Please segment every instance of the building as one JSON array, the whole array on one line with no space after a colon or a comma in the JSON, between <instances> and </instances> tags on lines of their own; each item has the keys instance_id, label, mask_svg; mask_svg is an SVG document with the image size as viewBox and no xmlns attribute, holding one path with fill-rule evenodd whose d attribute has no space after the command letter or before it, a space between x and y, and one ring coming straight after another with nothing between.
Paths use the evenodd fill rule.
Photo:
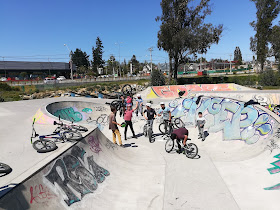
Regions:
<instances>
[{"instance_id":1,"label":"building","mask_svg":"<svg viewBox=\"0 0 280 210\"><path fill-rule=\"evenodd\" d=\"M59 62L39 62L17 61L0 61L0 77L12 78L19 77L38 77L43 78L49 75L64 76L67 78L70 78L70 74L71 72L69 63ZM76 67L77 66L73 65L73 72L76 71Z\"/></svg>"}]
</instances>

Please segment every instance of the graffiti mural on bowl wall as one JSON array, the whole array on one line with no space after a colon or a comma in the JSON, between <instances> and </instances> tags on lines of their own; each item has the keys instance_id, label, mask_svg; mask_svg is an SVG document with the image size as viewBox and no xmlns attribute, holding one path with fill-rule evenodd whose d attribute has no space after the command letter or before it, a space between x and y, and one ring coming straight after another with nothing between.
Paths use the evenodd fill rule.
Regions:
<instances>
[{"instance_id":1,"label":"graffiti mural on bowl wall","mask_svg":"<svg viewBox=\"0 0 280 210\"><path fill-rule=\"evenodd\" d=\"M280 172L280 154L277 155L273 157L278 159L278 160L270 164L273 165L274 167L266 169L268 170L270 174L276 174ZM266 190L280 190L280 183L275 185L274 185L270 187L264 188Z\"/></svg>"},{"instance_id":2,"label":"graffiti mural on bowl wall","mask_svg":"<svg viewBox=\"0 0 280 210\"><path fill-rule=\"evenodd\" d=\"M251 105L245 107L243 102L235 100L216 97L211 98L205 97L196 97L192 98L188 98L183 100L174 100L169 103L172 113L176 118L180 117L186 125L193 126L195 125L195 120L197 116L198 112L202 112L204 117L206 118L206 123L205 128L210 132L217 132L222 131L223 133L224 140L240 140L244 141L248 144L253 144L262 138L264 139L272 135L272 127L275 123L275 120L263 111Z\"/></svg>"},{"instance_id":3,"label":"graffiti mural on bowl wall","mask_svg":"<svg viewBox=\"0 0 280 210\"><path fill-rule=\"evenodd\" d=\"M69 153L57 159L56 160L47 174L45 174L45 177L52 185L55 188L59 187L63 191L65 195L65 203L69 206L76 202L80 202L86 194L93 193L98 187L98 185L104 182L106 177L110 175L109 171L98 165L94 160L92 155L85 158L85 151L82 147L74 146Z\"/></svg>"},{"instance_id":4,"label":"graffiti mural on bowl wall","mask_svg":"<svg viewBox=\"0 0 280 210\"><path fill-rule=\"evenodd\" d=\"M237 90L234 86L234 84L196 84L194 85L184 85L164 86L157 86L151 87L151 92L152 92L158 97L167 98L178 97L178 92L183 91L185 91L184 97L188 96L189 92L192 91L232 91Z\"/></svg>"}]
</instances>

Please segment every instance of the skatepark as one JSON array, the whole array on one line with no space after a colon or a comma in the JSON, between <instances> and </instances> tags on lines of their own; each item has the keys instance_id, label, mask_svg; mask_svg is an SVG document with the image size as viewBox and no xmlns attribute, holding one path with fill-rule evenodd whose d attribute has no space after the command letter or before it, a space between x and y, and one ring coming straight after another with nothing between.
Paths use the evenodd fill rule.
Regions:
<instances>
[{"instance_id":1,"label":"skatepark","mask_svg":"<svg viewBox=\"0 0 280 210\"><path fill-rule=\"evenodd\" d=\"M264 91L248 88L233 84L162 86L150 87L140 93L145 103L152 100L152 108L157 110L163 101L171 110L174 117L182 120L189 131L189 137L198 147L198 154L193 160L184 155L165 151L165 140L162 135L157 135L153 144L142 134L145 120L142 116L133 116L133 125L138 138L134 139L129 129L127 142L123 137L124 128L120 128L124 148L112 143L112 133L106 120L102 121L96 120L101 116L110 115L110 106L105 103L113 100L78 97L64 97L0 103L0 161L9 165L13 170L10 174L0 177L0 209L161 209L279 209L280 183L279 139L280 117L264 106L271 104L280 104L280 91ZM77 142L57 143L58 149L47 153L38 153L33 149L30 139L33 119L35 118L35 127L39 134L52 133L56 126L52 123L58 120L58 115L67 123L73 121L88 128L87 132L82 133L83 139ZM198 140L198 131L195 127L195 120L198 112L202 112L206 120L205 130L209 133L205 141ZM158 126L160 121L156 118L153 128L155 134L159 134ZM178 91L185 91L184 95L179 99ZM260 104L246 104L250 99ZM117 120L120 124L124 120L117 114Z\"/></svg>"}]
</instances>

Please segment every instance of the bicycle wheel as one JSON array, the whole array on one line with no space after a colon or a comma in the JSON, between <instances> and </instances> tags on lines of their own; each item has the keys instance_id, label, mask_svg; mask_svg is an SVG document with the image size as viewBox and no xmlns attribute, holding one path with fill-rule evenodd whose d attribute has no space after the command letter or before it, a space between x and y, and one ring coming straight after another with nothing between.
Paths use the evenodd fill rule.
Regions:
<instances>
[{"instance_id":1,"label":"bicycle wheel","mask_svg":"<svg viewBox=\"0 0 280 210\"><path fill-rule=\"evenodd\" d=\"M196 156L198 152L198 147L193 143L189 143L188 145L188 149L185 149L185 151L186 157L191 158L192 160L192 158L196 157Z\"/></svg>"},{"instance_id":2,"label":"bicycle wheel","mask_svg":"<svg viewBox=\"0 0 280 210\"><path fill-rule=\"evenodd\" d=\"M89 130L85 127L80 125L71 125L72 128L78 131L88 132L87 131Z\"/></svg>"},{"instance_id":3,"label":"bicycle wheel","mask_svg":"<svg viewBox=\"0 0 280 210\"><path fill-rule=\"evenodd\" d=\"M37 140L34 142L33 143L33 147L36 151L40 153L44 153L53 151L58 148L57 147L55 143L51 140L44 138L40 138L42 139Z\"/></svg>"},{"instance_id":4,"label":"bicycle wheel","mask_svg":"<svg viewBox=\"0 0 280 210\"><path fill-rule=\"evenodd\" d=\"M151 142L152 144L155 140L153 137L152 130L150 129L148 129L148 135L150 144Z\"/></svg>"},{"instance_id":5,"label":"bicycle wheel","mask_svg":"<svg viewBox=\"0 0 280 210\"><path fill-rule=\"evenodd\" d=\"M165 147L165 151L168 153L170 153L174 147L174 140L173 140L169 138L166 142Z\"/></svg>"},{"instance_id":6,"label":"bicycle wheel","mask_svg":"<svg viewBox=\"0 0 280 210\"><path fill-rule=\"evenodd\" d=\"M122 91L124 95L131 95L132 93L132 89L131 85L127 84L122 87Z\"/></svg>"},{"instance_id":7,"label":"bicycle wheel","mask_svg":"<svg viewBox=\"0 0 280 210\"><path fill-rule=\"evenodd\" d=\"M75 140L75 141L79 140L83 138L81 134L81 133L74 131L66 131L62 133L62 137L67 140Z\"/></svg>"},{"instance_id":8,"label":"bicycle wheel","mask_svg":"<svg viewBox=\"0 0 280 210\"><path fill-rule=\"evenodd\" d=\"M176 128L180 128L185 127L185 125L181 119L180 118L176 118L174 121L174 124Z\"/></svg>"},{"instance_id":9,"label":"bicycle wheel","mask_svg":"<svg viewBox=\"0 0 280 210\"><path fill-rule=\"evenodd\" d=\"M101 116L99 116L96 121L97 121L97 124L102 124L103 122L103 117Z\"/></svg>"},{"instance_id":10,"label":"bicycle wheel","mask_svg":"<svg viewBox=\"0 0 280 210\"><path fill-rule=\"evenodd\" d=\"M170 132L170 128L168 124L165 131L165 123L164 122L159 125L159 130L162 134L166 134Z\"/></svg>"},{"instance_id":11,"label":"bicycle wheel","mask_svg":"<svg viewBox=\"0 0 280 210\"><path fill-rule=\"evenodd\" d=\"M120 107L120 103L121 103L119 100L115 100L111 102L110 106L114 106L118 111Z\"/></svg>"},{"instance_id":12,"label":"bicycle wheel","mask_svg":"<svg viewBox=\"0 0 280 210\"><path fill-rule=\"evenodd\" d=\"M12 168L6 164L2 163L0 163L0 174L7 174L11 172L12 170Z\"/></svg>"},{"instance_id":13,"label":"bicycle wheel","mask_svg":"<svg viewBox=\"0 0 280 210\"><path fill-rule=\"evenodd\" d=\"M146 138L147 135L147 125L144 125L143 129L143 133Z\"/></svg>"}]
</instances>

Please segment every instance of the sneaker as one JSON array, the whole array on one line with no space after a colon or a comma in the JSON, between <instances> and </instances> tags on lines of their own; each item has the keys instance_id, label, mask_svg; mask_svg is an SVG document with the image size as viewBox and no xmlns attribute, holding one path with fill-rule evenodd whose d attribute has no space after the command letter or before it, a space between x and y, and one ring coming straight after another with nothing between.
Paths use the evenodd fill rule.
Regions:
<instances>
[{"instance_id":1,"label":"sneaker","mask_svg":"<svg viewBox=\"0 0 280 210\"><path fill-rule=\"evenodd\" d=\"M124 148L126 147L122 144L121 143L120 147Z\"/></svg>"},{"instance_id":2,"label":"sneaker","mask_svg":"<svg viewBox=\"0 0 280 210\"><path fill-rule=\"evenodd\" d=\"M179 155L181 152L178 148L176 151Z\"/></svg>"},{"instance_id":3,"label":"sneaker","mask_svg":"<svg viewBox=\"0 0 280 210\"><path fill-rule=\"evenodd\" d=\"M202 141L205 141L205 138L203 138Z\"/></svg>"},{"instance_id":4,"label":"sneaker","mask_svg":"<svg viewBox=\"0 0 280 210\"><path fill-rule=\"evenodd\" d=\"M203 137L199 136L198 139L201 139Z\"/></svg>"}]
</instances>

